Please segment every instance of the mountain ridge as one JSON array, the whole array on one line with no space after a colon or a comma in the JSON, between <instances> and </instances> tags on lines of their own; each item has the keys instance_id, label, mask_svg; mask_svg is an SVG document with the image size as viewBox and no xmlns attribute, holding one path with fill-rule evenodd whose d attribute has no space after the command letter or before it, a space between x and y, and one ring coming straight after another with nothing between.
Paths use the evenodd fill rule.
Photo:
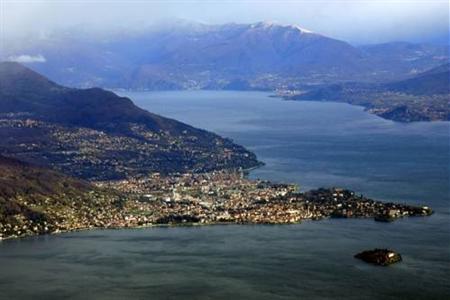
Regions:
<instances>
[{"instance_id":1,"label":"mountain ridge","mask_svg":"<svg viewBox=\"0 0 450 300\"><path fill-rule=\"evenodd\" d=\"M437 67L418 74L413 77L403 80L386 83L378 83L376 84L356 82L340 84L326 85L315 87L311 87L296 95L286 96L285 99L298 100L325 101L333 101L344 102L365 107L368 111L386 119L404 122L425 121L450 121L450 64L447 63Z\"/></svg>"},{"instance_id":2,"label":"mountain ridge","mask_svg":"<svg viewBox=\"0 0 450 300\"><path fill-rule=\"evenodd\" d=\"M416 76L411 78L386 84L384 85L386 89L393 90L398 92L402 92L414 95L425 95L446 94L450 94L450 64L448 63L441 66L431 69Z\"/></svg>"},{"instance_id":3,"label":"mountain ridge","mask_svg":"<svg viewBox=\"0 0 450 300\"><path fill-rule=\"evenodd\" d=\"M92 38L93 34L76 34L56 35L42 41L32 42L27 46L6 52L5 58L18 56L22 54L41 55L46 58L45 62L28 65L51 78L70 86L85 87L97 86L140 90L177 89L221 89L236 80L245 81L250 89L267 89L274 90L284 88L297 89L304 84L318 84L349 81L388 81L404 79L411 76L415 72L421 72L439 65L448 58L448 47L402 43L390 43L356 47L344 41L306 30L298 26L259 22L251 24L235 24L209 25L193 23L169 25L128 33L121 32L105 38Z\"/></svg>"},{"instance_id":4,"label":"mountain ridge","mask_svg":"<svg viewBox=\"0 0 450 300\"><path fill-rule=\"evenodd\" d=\"M111 121L118 123L122 122L143 121L153 130L172 130L178 134L183 130L196 130L206 132L183 123L148 112L134 105L132 101L125 97L120 97L111 92L96 87L84 89L66 88L48 79L34 71L14 62L0 62L0 95L3 99L0 113L6 113L10 112L17 113L31 110L41 119L53 122L59 122L76 126L82 126L95 129L112 130L112 128L103 127L100 123ZM19 88L20 94L15 93ZM93 97L97 101L90 101Z\"/></svg>"},{"instance_id":5,"label":"mountain ridge","mask_svg":"<svg viewBox=\"0 0 450 300\"><path fill-rule=\"evenodd\" d=\"M53 168L79 178L93 179L123 178L132 175L154 172L172 173L170 172L205 171L224 169L250 168L260 164L253 153L227 139L210 132L148 112L134 105L130 99L99 88L80 89L61 87L18 63L0 63L0 132L0 153L34 163Z\"/></svg>"}]
</instances>

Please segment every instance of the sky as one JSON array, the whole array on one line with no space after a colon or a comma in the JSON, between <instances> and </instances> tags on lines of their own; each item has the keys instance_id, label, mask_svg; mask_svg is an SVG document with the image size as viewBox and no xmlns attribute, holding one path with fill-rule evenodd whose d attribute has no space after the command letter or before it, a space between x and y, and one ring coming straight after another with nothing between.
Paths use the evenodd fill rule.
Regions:
<instances>
[{"instance_id":1,"label":"sky","mask_svg":"<svg viewBox=\"0 0 450 300\"><path fill-rule=\"evenodd\" d=\"M177 0L155 1L132 0L128 1L110 0L48 0L44 1L0 0L0 33L4 40L17 38L32 34L50 33L54 31L78 28L88 29L97 32L106 32L119 29L123 30L140 28L175 19L182 19L210 24L233 23L252 23L262 21L274 21L283 24L295 24L315 32L357 44L378 43L398 40L416 42L449 43L449 0L325 0L281 0L277 1L269 0L203 0Z\"/></svg>"}]
</instances>

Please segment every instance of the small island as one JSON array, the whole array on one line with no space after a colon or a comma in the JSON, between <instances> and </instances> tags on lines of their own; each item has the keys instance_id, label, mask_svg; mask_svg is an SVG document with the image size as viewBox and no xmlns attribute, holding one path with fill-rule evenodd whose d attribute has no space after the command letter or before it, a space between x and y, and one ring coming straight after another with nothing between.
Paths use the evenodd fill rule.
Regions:
<instances>
[{"instance_id":1,"label":"small island","mask_svg":"<svg viewBox=\"0 0 450 300\"><path fill-rule=\"evenodd\" d=\"M400 254L394 251L387 249L376 249L372 250L367 250L357 254L354 257L362 260L368 263L369 263L381 266L386 266L402 261L402 258Z\"/></svg>"}]
</instances>

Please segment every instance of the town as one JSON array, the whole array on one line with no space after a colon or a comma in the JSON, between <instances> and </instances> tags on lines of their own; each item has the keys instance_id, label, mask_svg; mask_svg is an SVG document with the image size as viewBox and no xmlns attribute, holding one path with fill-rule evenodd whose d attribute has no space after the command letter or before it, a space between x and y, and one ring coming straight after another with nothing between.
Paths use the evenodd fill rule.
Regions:
<instances>
[{"instance_id":1,"label":"town","mask_svg":"<svg viewBox=\"0 0 450 300\"><path fill-rule=\"evenodd\" d=\"M97 182L98 186L111 188L119 191L129 196L131 200L126 203L127 219L134 226L157 224L169 224L198 223L203 224L226 223L251 224L283 224L298 223L306 219L316 220L329 217L350 218L373 218L378 221L390 221L400 217L409 216L426 216L432 213L431 208L381 202L360 196L349 190L338 188L319 189L300 193L297 186L292 184L281 184L258 180L251 180L245 177L243 172L218 171L214 172L197 174L191 173L162 176L158 173L154 173L150 176L117 181Z\"/></svg>"},{"instance_id":2,"label":"town","mask_svg":"<svg viewBox=\"0 0 450 300\"><path fill-rule=\"evenodd\" d=\"M0 238L4 239L8 238L95 228L124 228L145 226L211 224L292 224L299 223L303 220L319 220L325 218L373 218L377 221L392 221L400 217L413 216L427 216L433 212L430 208L376 201L356 194L351 191L340 188L323 188L301 193L296 185L273 183L268 181L248 179L243 171L216 171L204 173L179 173L164 175L157 173L121 180L98 181L94 183L98 188L73 199L68 194L64 205L59 205L57 201L49 198L37 198L32 200L19 197L17 203L44 212L44 216L33 218L15 218L13 222L0 222Z\"/></svg>"},{"instance_id":3,"label":"town","mask_svg":"<svg viewBox=\"0 0 450 300\"><path fill-rule=\"evenodd\" d=\"M128 123L121 128L125 133L111 133L101 130L84 127L65 126L59 123L43 121L26 113L8 113L0 115L0 149L2 153L8 156L46 166L78 178L89 180L106 180L131 177L152 172L170 173L187 170L195 172L207 172L220 169L250 168L261 165L253 153L227 139L202 131L198 134L190 133L187 129L175 134L162 130L151 130L139 123Z\"/></svg>"}]
</instances>

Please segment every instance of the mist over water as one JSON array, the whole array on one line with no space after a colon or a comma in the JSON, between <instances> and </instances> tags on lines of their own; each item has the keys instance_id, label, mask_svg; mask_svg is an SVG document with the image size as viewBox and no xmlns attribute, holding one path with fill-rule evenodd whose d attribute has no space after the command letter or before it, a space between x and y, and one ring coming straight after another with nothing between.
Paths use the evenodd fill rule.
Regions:
<instances>
[{"instance_id":1,"label":"mist over water","mask_svg":"<svg viewBox=\"0 0 450 300\"><path fill-rule=\"evenodd\" d=\"M117 230L100 230L13 240L0 243L0 299L87 299L300 299L344 298L349 299L445 299L450 293L449 164L449 122L403 124L381 119L364 112L362 108L339 103L295 102L282 101L260 92L240 92L184 91L180 92L143 92L123 93L143 108L226 136L254 151L265 166L252 172L250 177L297 183L305 190L322 186L343 186L373 198L431 206L437 212L430 217L401 219L393 223L379 223L372 220L354 220L334 219L291 225L219 226ZM352 258L356 252L376 247L386 247L400 251L404 262L386 268L371 266Z\"/></svg>"}]
</instances>

